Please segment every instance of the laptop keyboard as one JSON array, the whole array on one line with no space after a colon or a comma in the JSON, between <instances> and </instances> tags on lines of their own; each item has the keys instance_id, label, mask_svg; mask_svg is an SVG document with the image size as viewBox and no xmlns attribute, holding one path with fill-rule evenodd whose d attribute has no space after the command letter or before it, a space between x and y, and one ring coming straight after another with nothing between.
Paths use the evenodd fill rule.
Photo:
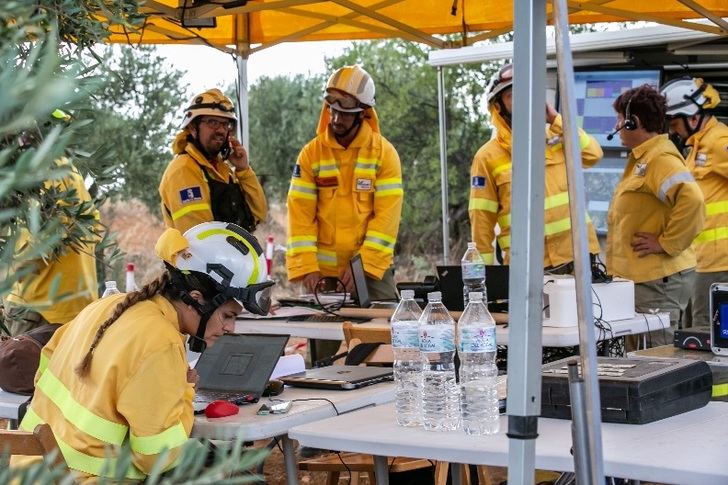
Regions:
<instances>
[{"instance_id":1,"label":"laptop keyboard","mask_svg":"<svg viewBox=\"0 0 728 485\"><path fill-rule=\"evenodd\" d=\"M237 403L235 404L246 402L252 402L256 401L253 395L248 393L233 392L227 391L200 390L196 393L194 401L196 402L207 403L218 400L224 400Z\"/></svg>"}]
</instances>

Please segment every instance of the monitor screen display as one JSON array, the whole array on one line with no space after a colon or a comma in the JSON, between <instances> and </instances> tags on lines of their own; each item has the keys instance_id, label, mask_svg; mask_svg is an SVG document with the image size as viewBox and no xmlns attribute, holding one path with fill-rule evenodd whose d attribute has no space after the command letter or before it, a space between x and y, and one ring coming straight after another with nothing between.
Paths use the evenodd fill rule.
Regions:
<instances>
[{"instance_id":1,"label":"monitor screen display","mask_svg":"<svg viewBox=\"0 0 728 485\"><path fill-rule=\"evenodd\" d=\"M645 84L660 87L660 70L622 70L620 71L576 71L574 74L578 121L580 127L595 138L603 148L621 148L620 137L614 137L611 141L607 140L607 136L614 128L616 121L616 115L612 106L615 99L624 91Z\"/></svg>"}]
</instances>

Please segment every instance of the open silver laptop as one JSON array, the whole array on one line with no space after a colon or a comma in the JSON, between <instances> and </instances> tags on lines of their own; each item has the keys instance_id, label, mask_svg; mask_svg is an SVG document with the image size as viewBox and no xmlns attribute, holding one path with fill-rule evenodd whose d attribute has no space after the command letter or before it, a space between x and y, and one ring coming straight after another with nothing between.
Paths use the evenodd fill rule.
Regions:
<instances>
[{"instance_id":1,"label":"open silver laptop","mask_svg":"<svg viewBox=\"0 0 728 485\"><path fill-rule=\"evenodd\" d=\"M333 365L325 367L309 369L302 373L281 377L284 383L292 386L323 389L348 390L359 388L393 379L393 368L342 365Z\"/></svg>"},{"instance_id":2,"label":"open silver laptop","mask_svg":"<svg viewBox=\"0 0 728 485\"><path fill-rule=\"evenodd\" d=\"M197 410L216 400L226 400L240 403L257 401L263 393L279 358L282 355L289 337L288 335L250 334L228 334L222 336L214 345L202 353L195 367L200 377L193 407Z\"/></svg>"}]
</instances>

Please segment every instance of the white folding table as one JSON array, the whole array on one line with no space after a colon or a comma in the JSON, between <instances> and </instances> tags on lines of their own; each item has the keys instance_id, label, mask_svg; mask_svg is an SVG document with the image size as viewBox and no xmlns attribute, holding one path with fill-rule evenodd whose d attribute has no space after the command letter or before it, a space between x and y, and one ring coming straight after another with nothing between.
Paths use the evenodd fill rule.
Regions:
<instances>
[{"instance_id":1,"label":"white folding table","mask_svg":"<svg viewBox=\"0 0 728 485\"><path fill-rule=\"evenodd\" d=\"M336 415L337 411L342 414L368 407L376 406L393 401L394 395L394 383L388 382L348 391L308 389L286 387L282 394L271 399L294 401L291 409L287 414L271 415L256 415L257 411L263 403L269 402L268 398L264 398L258 403L241 406L239 414L223 418L208 419L204 415L196 416L192 431L193 437L221 440L233 440L239 438L249 441L278 437L282 438L283 451L288 484L298 484L295 455L292 443L287 435L290 428L298 425L315 422Z\"/></svg>"},{"instance_id":2,"label":"white folding table","mask_svg":"<svg viewBox=\"0 0 728 485\"><path fill-rule=\"evenodd\" d=\"M728 462L725 458L725 441L728 434L728 402L711 402L703 408L652 423L642 425L602 423L604 471L609 476L680 485L711 485L728 482ZM468 436L462 430L450 432L428 432L421 428L406 428L398 426L395 421L393 403L293 428L287 434L302 445L375 455L375 465L385 473L377 473L377 485L387 484L386 456L404 456L466 464L507 466L509 441L506 435L507 417L501 416L501 431L495 436ZM571 421L545 418L539 418L535 465L539 469L573 472Z\"/></svg>"}]
</instances>

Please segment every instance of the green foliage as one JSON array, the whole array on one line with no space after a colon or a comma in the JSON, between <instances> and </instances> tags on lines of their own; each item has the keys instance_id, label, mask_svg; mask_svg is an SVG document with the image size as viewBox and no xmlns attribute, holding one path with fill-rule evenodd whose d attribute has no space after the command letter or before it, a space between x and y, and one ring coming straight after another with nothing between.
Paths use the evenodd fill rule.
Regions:
<instances>
[{"instance_id":1,"label":"green foliage","mask_svg":"<svg viewBox=\"0 0 728 485\"><path fill-rule=\"evenodd\" d=\"M268 449L245 449L243 439L237 439L226 446L218 445L215 449L212 465L205 466L208 455L208 441L189 440L183 447L181 454L174 468L165 472L161 468L168 461L168 452L161 453L153 469L144 483L148 485L173 485L240 484L260 482L262 477L253 473L254 467L262 462L268 454ZM52 484L70 485L74 483L72 474L65 468L52 465L55 455L49 455L41 462L37 462L26 467L14 468L0 468L0 483L12 483L41 485ZM104 485L119 483L125 483L123 475L132 459L131 449L128 445L119 449L117 478L99 478L98 485Z\"/></svg>"},{"instance_id":2,"label":"green foliage","mask_svg":"<svg viewBox=\"0 0 728 485\"><path fill-rule=\"evenodd\" d=\"M106 60L96 71L99 79L98 86L93 92L88 118L93 120L84 134L90 148L103 157L108 163L95 163L95 175L120 181L112 189L124 199L139 198L153 213L158 213L160 200L157 189L166 165L172 159L171 142L179 127L182 111L187 101L185 97L186 86L180 83L183 73L172 66L151 47L116 46L104 48L99 55Z\"/></svg>"},{"instance_id":3,"label":"green foliage","mask_svg":"<svg viewBox=\"0 0 728 485\"><path fill-rule=\"evenodd\" d=\"M292 171L301 148L313 138L322 104L322 89L326 79L322 76L305 77L299 74L294 77L262 77L250 88L250 110L251 162L265 188L267 197L273 200L285 200Z\"/></svg>"}]
</instances>

